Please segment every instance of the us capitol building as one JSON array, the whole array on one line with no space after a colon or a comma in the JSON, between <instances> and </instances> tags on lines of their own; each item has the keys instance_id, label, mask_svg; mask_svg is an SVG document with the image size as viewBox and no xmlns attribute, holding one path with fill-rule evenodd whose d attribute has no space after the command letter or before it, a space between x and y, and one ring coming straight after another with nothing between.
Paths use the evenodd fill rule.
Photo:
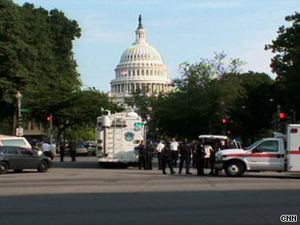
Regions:
<instances>
[{"instance_id":1,"label":"us capitol building","mask_svg":"<svg viewBox=\"0 0 300 225\"><path fill-rule=\"evenodd\" d=\"M171 81L168 77L167 67L163 62L162 58L158 50L157 50L148 43L146 37L146 31L142 24L142 19L140 14L138 27L135 32L136 34L136 39L132 46L125 50L120 59L119 63L115 69L115 78L111 82L111 91L110 95L115 103L124 104L126 98L130 98L134 92L139 90L144 93L151 95L161 93L169 92L171 89Z\"/></svg>"}]
</instances>

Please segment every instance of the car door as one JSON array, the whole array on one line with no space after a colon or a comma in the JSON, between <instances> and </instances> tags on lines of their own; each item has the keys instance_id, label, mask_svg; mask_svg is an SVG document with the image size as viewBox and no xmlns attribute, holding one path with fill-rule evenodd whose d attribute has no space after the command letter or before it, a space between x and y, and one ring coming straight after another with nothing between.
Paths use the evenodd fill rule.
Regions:
<instances>
[{"instance_id":1,"label":"car door","mask_svg":"<svg viewBox=\"0 0 300 225\"><path fill-rule=\"evenodd\" d=\"M18 151L18 147L14 146L5 146L6 152L6 157L5 157L9 164L9 168L12 169L18 169L22 168L22 166L20 162L20 156Z\"/></svg>"},{"instance_id":2,"label":"car door","mask_svg":"<svg viewBox=\"0 0 300 225\"><path fill-rule=\"evenodd\" d=\"M34 154L33 151L30 150L26 148L23 148L19 147L18 149L21 161L22 161L23 169L32 169L36 168L38 163L38 159L37 155Z\"/></svg>"},{"instance_id":3,"label":"car door","mask_svg":"<svg viewBox=\"0 0 300 225\"><path fill-rule=\"evenodd\" d=\"M261 143L253 149L247 154L247 160L249 164L250 170L261 170L278 171L282 171L284 168L284 154L280 152L280 149L278 140L266 140Z\"/></svg>"}]
</instances>

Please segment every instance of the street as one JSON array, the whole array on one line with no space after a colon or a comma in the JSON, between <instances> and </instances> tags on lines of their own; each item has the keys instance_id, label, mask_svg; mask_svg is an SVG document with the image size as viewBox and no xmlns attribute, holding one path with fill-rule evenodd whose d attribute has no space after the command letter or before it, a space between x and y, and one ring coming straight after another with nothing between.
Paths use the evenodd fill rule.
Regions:
<instances>
[{"instance_id":1,"label":"street","mask_svg":"<svg viewBox=\"0 0 300 225\"><path fill-rule=\"evenodd\" d=\"M45 225L56 224L68 225L103 224L107 225L124 224L159 224L163 225L214 224L282 224L279 219L282 214L299 214L300 196L300 174L282 173L248 173L244 176L239 178L230 178L223 175L219 177L206 176L202 177L194 176L196 171L192 170L193 175L162 175L160 170L140 170L136 168L122 169L99 169L95 157L77 157L77 162L70 162L69 157L62 163L55 158L53 166L47 173L39 173L30 170L19 173L10 172L0 176L0 225L30 225L41 224Z\"/></svg>"}]
</instances>

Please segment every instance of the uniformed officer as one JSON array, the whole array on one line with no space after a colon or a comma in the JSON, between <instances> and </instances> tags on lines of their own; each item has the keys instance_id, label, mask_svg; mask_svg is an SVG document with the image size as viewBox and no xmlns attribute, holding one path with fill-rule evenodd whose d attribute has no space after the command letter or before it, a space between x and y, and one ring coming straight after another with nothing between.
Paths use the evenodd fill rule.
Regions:
<instances>
[{"instance_id":1,"label":"uniformed officer","mask_svg":"<svg viewBox=\"0 0 300 225\"><path fill-rule=\"evenodd\" d=\"M138 147L138 152L139 166L140 171L142 167L145 169L145 147L144 142L142 139Z\"/></svg>"},{"instance_id":2,"label":"uniformed officer","mask_svg":"<svg viewBox=\"0 0 300 225\"><path fill-rule=\"evenodd\" d=\"M199 142L201 143L197 143L196 148L196 162L197 172L197 176L201 176L204 175L204 166L205 154L204 141Z\"/></svg>"},{"instance_id":3,"label":"uniformed officer","mask_svg":"<svg viewBox=\"0 0 300 225\"><path fill-rule=\"evenodd\" d=\"M189 171L190 164L192 151L191 152L191 147L186 138L179 146L179 159L180 157L179 169L178 173L181 174L183 165L185 162L186 174L192 174Z\"/></svg>"},{"instance_id":4,"label":"uniformed officer","mask_svg":"<svg viewBox=\"0 0 300 225\"><path fill-rule=\"evenodd\" d=\"M145 166L144 168L148 170L152 170L152 161L153 151L153 147L152 143L148 143L145 148L144 156L144 160Z\"/></svg>"},{"instance_id":5,"label":"uniformed officer","mask_svg":"<svg viewBox=\"0 0 300 225\"><path fill-rule=\"evenodd\" d=\"M170 170L170 173L173 174L175 173L173 169L172 162L171 151L169 145L170 144L166 144L164 148L163 148L161 152L162 162L162 170L163 174L167 174L166 171L166 166L167 164Z\"/></svg>"}]
</instances>

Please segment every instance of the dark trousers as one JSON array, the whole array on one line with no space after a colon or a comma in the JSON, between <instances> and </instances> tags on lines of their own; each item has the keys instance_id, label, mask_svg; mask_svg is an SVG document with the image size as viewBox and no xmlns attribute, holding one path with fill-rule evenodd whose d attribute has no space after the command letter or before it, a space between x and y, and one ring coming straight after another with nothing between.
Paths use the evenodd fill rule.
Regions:
<instances>
[{"instance_id":1,"label":"dark trousers","mask_svg":"<svg viewBox=\"0 0 300 225\"><path fill-rule=\"evenodd\" d=\"M145 159L143 154L139 154L139 159L138 157L139 161L138 165L139 163L139 169L144 168L145 170Z\"/></svg>"},{"instance_id":2,"label":"dark trousers","mask_svg":"<svg viewBox=\"0 0 300 225\"><path fill-rule=\"evenodd\" d=\"M210 160L211 170L210 174L213 175L219 175L220 170L216 169L214 169L215 157L211 157Z\"/></svg>"},{"instance_id":3,"label":"dark trousers","mask_svg":"<svg viewBox=\"0 0 300 225\"><path fill-rule=\"evenodd\" d=\"M204 175L204 158L198 158L197 161L197 166L196 164L197 170L197 174L198 176L203 175Z\"/></svg>"},{"instance_id":4,"label":"dark trousers","mask_svg":"<svg viewBox=\"0 0 300 225\"><path fill-rule=\"evenodd\" d=\"M172 151L171 149L171 154L172 162L174 167L177 167L178 153L177 151Z\"/></svg>"},{"instance_id":5,"label":"dark trousers","mask_svg":"<svg viewBox=\"0 0 300 225\"><path fill-rule=\"evenodd\" d=\"M179 168L179 173L183 172L182 171L183 165L185 162L186 174L190 173L189 172L190 162L191 161L190 157L180 157Z\"/></svg>"},{"instance_id":6,"label":"dark trousers","mask_svg":"<svg viewBox=\"0 0 300 225\"><path fill-rule=\"evenodd\" d=\"M162 157L162 170L163 174L166 174L166 166L168 165L169 168L172 175L174 173L172 164L172 160L171 157L163 156Z\"/></svg>"},{"instance_id":7,"label":"dark trousers","mask_svg":"<svg viewBox=\"0 0 300 225\"><path fill-rule=\"evenodd\" d=\"M46 156L51 158L52 160L54 157L54 153L53 155L52 151L45 151L42 153Z\"/></svg>"},{"instance_id":8,"label":"dark trousers","mask_svg":"<svg viewBox=\"0 0 300 225\"><path fill-rule=\"evenodd\" d=\"M76 151L70 151L71 160L74 161L76 161Z\"/></svg>"},{"instance_id":9,"label":"dark trousers","mask_svg":"<svg viewBox=\"0 0 300 225\"><path fill-rule=\"evenodd\" d=\"M144 169L151 170L152 170L152 154L150 153L146 153L144 157L144 162L145 164Z\"/></svg>"},{"instance_id":10,"label":"dark trousers","mask_svg":"<svg viewBox=\"0 0 300 225\"><path fill-rule=\"evenodd\" d=\"M60 150L60 161L63 162L64 160L64 154L65 154L64 150Z\"/></svg>"},{"instance_id":11,"label":"dark trousers","mask_svg":"<svg viewBox=\"0 0 300 225\"><path fill-rule=\"evenodd\" d=\"M162 168L162 156L160 152L157 153L158 165L158 169L161 170Z\"/></svg>"}]
</instances>

